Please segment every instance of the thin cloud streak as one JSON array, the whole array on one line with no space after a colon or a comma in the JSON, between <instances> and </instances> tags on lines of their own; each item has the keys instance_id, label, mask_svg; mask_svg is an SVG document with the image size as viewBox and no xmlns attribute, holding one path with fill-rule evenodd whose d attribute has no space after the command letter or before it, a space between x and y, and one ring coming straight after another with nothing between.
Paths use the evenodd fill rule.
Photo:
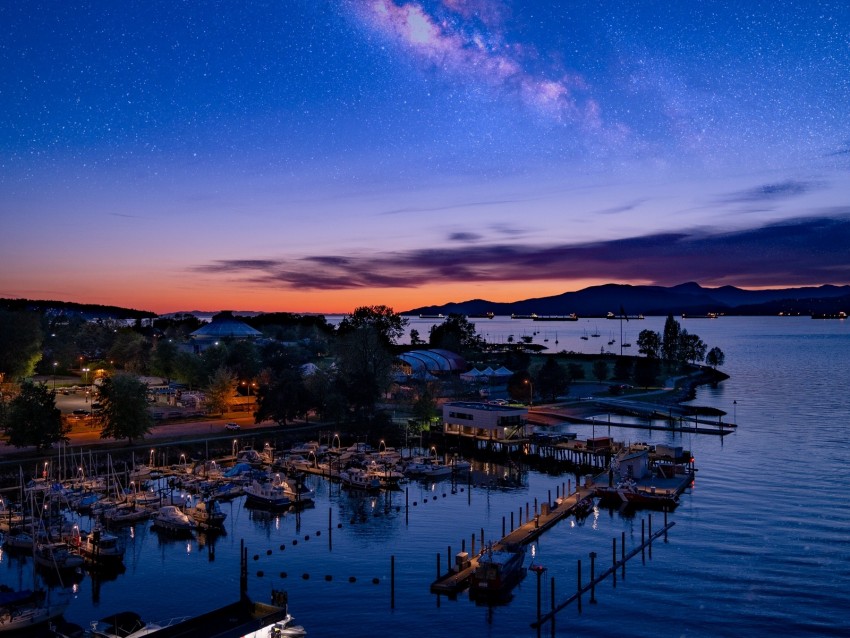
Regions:
<instances>
[{"instance_id":1,"label":"thin cloud streak","mask_svg":"<svg viewBox=\"0 0 850 638\"><path fill-rule=\"evenodd\" d=\"M690 279L713 285L728 283L744 286L800 285L850 282L850 264L846 257L846 248L850 243L850 207L829 210L830 216L800 218L742 231L714 232L703 230L647 235L608 241L543 246L515 244L489 245L469 245L346 256L319 256L274 260L220 260L193 268L195 272L239 278L246 284L275 289L335 290L365 288L411 288L436 283L471 283L515 281L544 281L588 279L619 281L646 281L665 286Z\"/></svg>"},{"instance_id":2,"label":"thin cloud streak","mask_svg":"<svg viewBox=\"0 0 850 638\"><path fill-rule=\"evenodd\" d=\"M717 203L726 204L750 204L764 202L774 202L804 195L813 191L825 188L825 183L814 181L804 181L791 179L781 182L766 184L718 197Z\"/></svg>"}]
</instances>

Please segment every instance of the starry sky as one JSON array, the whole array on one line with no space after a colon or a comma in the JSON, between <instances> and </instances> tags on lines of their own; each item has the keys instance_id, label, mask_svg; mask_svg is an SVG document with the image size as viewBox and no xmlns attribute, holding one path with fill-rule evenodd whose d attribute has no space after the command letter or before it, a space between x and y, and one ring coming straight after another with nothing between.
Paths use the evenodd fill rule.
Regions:
<instances>
[{"instance_id":1,"label":"starry sky","mask_svg":"<svg viewBox=\"0 0 850 638\"><path fill-rule=\"evenodd\" d=\"M484 0L287 0L252 2L18 0L0 6L0 296L118 305L160 312L221 309L345 313L360 305L387 304L397 310L474 298L507 301L560 293L600 283L735 285L748 288L850 283L850 8L846 1Z\"/></svg>"}]
</instances>

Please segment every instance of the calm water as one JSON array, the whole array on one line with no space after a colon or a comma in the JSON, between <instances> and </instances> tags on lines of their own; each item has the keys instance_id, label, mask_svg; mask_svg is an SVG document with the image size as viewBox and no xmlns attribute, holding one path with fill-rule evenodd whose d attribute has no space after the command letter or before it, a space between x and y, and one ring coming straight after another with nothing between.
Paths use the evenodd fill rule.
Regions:
<instances>
[{"instance_id":1,"label":"calm water","mask_svg":"<svg viewBox=\"0 0 850 638\"><path fill-rule=\"evenodd\" d=\"M666 544L658 543L644 565L638 557L628 563L626 579L612 589L610 579L597 590L598 605L570 606L558 614L557 635L598 636L850 636L850 622L845 611L850 583L850 508L844 491L850 481L845 442L849 414L846 364L850 355L850 323L796 318L724 318L683 322L684 327L724 350L731 379L716 388L700 388L696 402L725 409L740 423L739 431L724 438L611 429L617 439L671 442L693 450L699 470L695 485L669 519L676 522ZM405 520L403 492L373 497L357 497L315 478L317 506L298 515L267 516L244 509L240 499L228 505L227 534L212 541L163 539L145 523L127 531L126 573L103 583L85 575L66 618L82 625L118 610L131 609L152 620L196 614L235 600L238 595L238 547L243 538L249 550L249 592L255 599L266 600L272 587L287 589L292 613L312 636L437 635L510 636L537 634L529 627L536 614L536 579L532 573L513 590L513 599L503 607L477 606L463 593L454 601L429 594L439 552L444 570L448 545L455 552L483 527L487 541L501 536L502 519L572 478L523 473L521 487L507 488L462 485L410 483L410 520ZM642 513L629 517L602 509L579 525L568 519L545 534L534 548L537 563L545 565L544 610L549 606L549 577L556 579L556 601L561 601L575 589L577 559L582 559L587 579L590 551L596 551L604 568L610 559L612 539L625 531L628 548L640 542ZM483 320L478 330L493 340L532 334L534 341L563 349L598 353L614 333L619 347L619 323L605 320L555 325L505 319ZM0 581L14 585L30 582L30 561L0 554ZM661 330L662 317L623 323L631 342L643 328ZM390 556L396 556L396 609L390 610ZM597 326L602 337L583 341L579 336ZM431 322L411 321L424 337ZM655 514L652 527L659 529L662 515ZM334 532L327 534L329 510Z\"/></svg>"}]
</instances>

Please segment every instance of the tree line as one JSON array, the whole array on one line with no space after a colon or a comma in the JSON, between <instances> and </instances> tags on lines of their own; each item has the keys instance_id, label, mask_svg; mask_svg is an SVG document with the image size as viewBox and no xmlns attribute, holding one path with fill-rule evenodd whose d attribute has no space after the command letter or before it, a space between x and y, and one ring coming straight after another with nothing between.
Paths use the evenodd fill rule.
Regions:
<instances>
[{"instance_id":1,"label":"tree line","mask_svg":"<svg viewBox=\"0 0 850 638\"><path fill-rule=\"evenodd\" d=\"M334 327L324 317L281 313L238 318L263 333L259 340L224 339L198 351L191 346L190 334L204 324L191 314L126 323L105 319L85 321L76 316L0 310L0 400L0 423L12 445L48 446L67 437L68 426L55 407L55 393L47 384L28 380L33 374L79 373L83 368L99 374L99 409L91 415L103 438L138 440L153 428L147 387L137 376L152 375L205 393L207 414L223 414L238 397L253 397L255 422L272 421L281 425L312 417L354 430L362 427L393 429L385 411L380 410L393 383L407 320L385 305L357 307ZM426 340L415 329L410 331L410 347L442 348L460 354L468 361L497 355L501 364L518 371L507 385L511 396L554 398L589 372L576 363L561 366L556 355L548 355L533 375L529 370L531 359L523 344L513 344L494 355L465 316L454 314L431 328ZM643 358L616 357L611 371L606 360L594 361L589 373L598 379L631 379L639 384L652 386L663 362L668 365L705 360L712 366L723 365L723 354L716 347L707 352L705 344L669 317L662 334L642 330L637 342ZM437 397L465 391L456 378L406 383L395 395L418 424L437 415Z\"/></svg>"}]
</instances>

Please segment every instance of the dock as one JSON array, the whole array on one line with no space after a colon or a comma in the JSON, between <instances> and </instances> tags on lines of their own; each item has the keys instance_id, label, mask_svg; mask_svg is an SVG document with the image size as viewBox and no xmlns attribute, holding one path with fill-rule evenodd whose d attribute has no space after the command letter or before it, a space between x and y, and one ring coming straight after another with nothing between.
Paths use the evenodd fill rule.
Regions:
<instances>
[{"instance_id":1,"label":"dock","mask_svg":"<svg viewBox=\"0 0 850 638\"><path fill-rule=\"evenodd\" d=\"M504 550L512 546L524 546L538 538L542 533L556 525L557 523L575 513L584 499L593 495L594 489L580 486L576 491L566 497L556 498L553 504L541 503L540 512L508 533L490 547L494 551ZM482 547L480 552L461 565L450 565L448 573L441 575L431 584L430 589L432 593L451 595L458 593L467 587L470 578L478 565L478 558L489 548ZM439 570L439 554L438 556L438 572Z\"/></svg>"}]
</instances>

